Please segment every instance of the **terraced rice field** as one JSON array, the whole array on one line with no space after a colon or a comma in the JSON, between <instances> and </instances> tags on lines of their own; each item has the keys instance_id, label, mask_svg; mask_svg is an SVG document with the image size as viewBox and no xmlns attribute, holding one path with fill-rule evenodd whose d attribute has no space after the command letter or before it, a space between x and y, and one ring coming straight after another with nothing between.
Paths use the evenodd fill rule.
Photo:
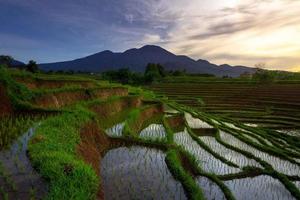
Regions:
<instances>
[{"instance_id":1,"label":"terraced rice field","mask_svg":"<svg viewBox=\"0 0 300 200\"><path fill-rule=\"evenodd\" d=\"M297 161L300 155L300 151L297 147L293 148L294 155L287 154L286 158L266 152L269 147L276 151L278 147L272 146L269 141L255 131L246 130L238 125L215 120L211 122L207 122L202 118L200 113L194 112L192 114L184 112L183 116L185 121L186 128L181 132L173 132L173 143L184 150L189 155L195 159L195 165L189 166L192 170L194 174L193 178L197 186L202 191L204 199L231 199L220 186L225 187L232 194L232 198L244 200L260 199L264 200L271 199L298 199L297 194L299 194L300 172L300 163ZM188 198L184 192L183 185L172 177L167 166L164 161L166 158L164 151L143 147L136 146L132 147L123 147L111 150L106 154L101 164L101 171L104 183L104 194L114 199L126 199L130 198L137 199L184 199ZM139 135L143 140L164 138L169 134L163 124L151 124L140 132ZM194 134L192 130L212 128L216 128L215 125L219 126L217 135L207 136L199 136ZM165 114L168 118L183 111L174 112L170 114L169 109L165 109ZM257 148L253 143L259 143L260 148ZM285 178L276 175L279 171ZM298 136L293 136L295 141L300 139ZM245 141L235 135L242 135ZM296 194L291 191L297 187ZM265 141L262 145L258 139ZM294 146L286 140L287 145ZM289 184L293 185L291 187L287 186ZM224 131L226 128L228 132Z\"/></svg>"},{"instance_id":2,"label":"terraced rice field","mask_svg":"<svg viewBox=\"0 0 300 200\"><path fill-rule=\"evenodd\" d=\"M287 84L281 83L264 85L249 83L224 83L212 82L210 83L165 83L153 85L149 88L159 94L165 95L171 99L205 112L232 119L239 120L240 122L278 129L300 129L300 84Z\"/></svg>"},{"instance_id":3,"label":"terraced rice field","mask_svg":"<svg viewBox=\"0 0 300 200\"><path fill-rule=\"evenodd\" d=\"M50 91L45 89L45 96L51 92L53 103L39 93L43 112L52 112L39 120L38 126L31 129L13 143L10 148L0 151L0 199L25 199L42 199L184 199L221 199L234 200L255 199L259 200L280 199L300 199L300 138L297 131L290 131L286 130L279 132L272 130L246 126L233 120L229 122L217 117L168 101L154 97L148 99L140 93L132 95L127 88L112 87L110 94L108 87L97 92L91 88L81 88L74 90L67 89L69 98L61 98L66 91ZM6 126L2 125L0 130L5 130L5 134L0 135L7 135ZM19 136L16 131L12 140ZM33 104L37 101L28 101ZM81 91L80 95L76 94Z\"/></svg>"}]
</instances>

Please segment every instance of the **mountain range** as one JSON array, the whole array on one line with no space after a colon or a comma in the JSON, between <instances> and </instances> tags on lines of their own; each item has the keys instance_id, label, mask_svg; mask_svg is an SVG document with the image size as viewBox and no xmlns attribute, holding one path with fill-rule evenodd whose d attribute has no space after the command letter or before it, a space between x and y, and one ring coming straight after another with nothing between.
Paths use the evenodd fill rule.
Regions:
<instances>
[{"instance_id":1,"label":"mountain range","mask_svg":"<svg viewBox=\"0 0 300 200\"><path fill-rule=\"evenodd\" d=\"M93 72L101 72L109 70L114 70L122 68L128 68L133 71L140 72L144 72L145 68L148 63L158 63L164 66L166 70L185 70L189 73L199 73L212 74L218 76L227 76L236 77L245 72L252 73L256 72L255 68L242 66L218 65L211 63L205 60L195 60L187 56L180 55L176 55L158 46L147 45L137 49L130 49L120 53L115 53L108 50L104 51L85 57L69 61L51 63L39 64L40 68L47 71L52 70L61 70L68 71L66 70Z\"/></svg>"}]
</instances>

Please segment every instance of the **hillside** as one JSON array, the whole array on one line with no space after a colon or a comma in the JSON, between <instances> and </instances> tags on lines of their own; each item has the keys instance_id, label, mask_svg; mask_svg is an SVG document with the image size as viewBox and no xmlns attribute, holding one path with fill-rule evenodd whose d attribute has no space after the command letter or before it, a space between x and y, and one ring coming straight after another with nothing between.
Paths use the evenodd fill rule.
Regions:
<instances>
[{"instance_id":1,"label":"hillside","mask_svg":"<svg viewBox=\"0 0 300 200\"><path fill-rule=\"evenodd\" d=\"M119 199L225 199L229 200L260 199L300 199L299 184L300 180L299 173L300 167L299 132L279 132L257 127L252 127L236 121L216 116L187 107L143 89L113 84L83 77L71 75L59 75L33 74L22 71L7 69L0 66L0 108L7 108L0 114L0 199L82 199L86 200Z\"/></svg>"},{"instance_id":2,"label":"hillside","mask_svg":"<svg viewBox=\"0 0 300 200\"><path fill-rule=\"evenodd\" d=\"M115 53L107 50L82 58L70 61L51 63L41 64L39 65L42 69L47 70L67 70L95 72L100 72L127 67L133 71L142 72L146 69L145 68L148 63L159 63L163 65L166 69L171 70L186 70L190 73L202 73L213 74L217 76L230 76L235 77L245 72L253 73L256 70L253 68L238 66L222 65L220 66L213 64L205 60L200 60L196 61L186 56L176 55L158 46L148 45L138 49L130 49L124 52L120 53Z\"/></svg>"}]
</instances>

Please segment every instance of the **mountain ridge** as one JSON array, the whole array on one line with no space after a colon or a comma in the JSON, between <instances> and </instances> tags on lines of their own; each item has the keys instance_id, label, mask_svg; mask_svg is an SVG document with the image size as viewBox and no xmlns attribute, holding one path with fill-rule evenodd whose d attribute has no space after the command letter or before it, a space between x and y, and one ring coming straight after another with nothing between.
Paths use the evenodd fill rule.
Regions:
<instances>
[{"instance_id":1,"label":"mountain ridge","mask_svg":"<svg viewBox=\"0 0 300 200\"><path fill-rule=\"evenodd\" d=\"M133 71L139 72L143 72L148 63L159 63L164 66L168 70L185 70L190 73L200 73L213 74L217 76L227 76L236 77L245 72L254 73L256 69L244 66L231 66L226 64L222 65L217 65L209 62L209 61L200 59L196 60L184 55L176 55L159 46L151 45L146 45L140 48L135 48L129 49L123 52L114 52L107 50L103 51L84 57L68 61L49 63L39 64L40 68L47 71L52 70L66 70L93 72L101 72L109 70L114 70L126 67Z\"/></svg>"}]
</instances>

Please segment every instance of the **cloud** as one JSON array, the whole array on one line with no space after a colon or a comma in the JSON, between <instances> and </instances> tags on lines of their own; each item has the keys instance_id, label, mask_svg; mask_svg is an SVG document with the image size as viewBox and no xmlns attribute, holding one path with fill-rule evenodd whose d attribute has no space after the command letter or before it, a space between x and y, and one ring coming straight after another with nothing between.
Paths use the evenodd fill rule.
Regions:
<instances>
[{"instance_id":1,"label":"cloud","mask_svg":"<svg viewBox=\"0 0 300 200\"><path fill-rule=\"evenodd\" d=\"M252 66L261 61L266 62L270 68L281 66L294 68L300 65L299 57L300 47L300 0L245 0L241 1L235 0L192 0L188 2L180 0L151 0L147 1L133 0L118 0L114 1L108 0L87 0L81 1L68 0L62 1L54 0L50 1L30 0L0 0L0 22L10 21L5 30L1 30L0 34L14 36L6 39L0 37L1 51L12 51L22 55L30 56L26 50L26 45L30 46L31 56L40 55L44 60L51 61L62 60L65 54L66 59L84 56L105 49L119 51L148 44L155 44L160 45L178 54L185 54L197 59L207 59L218 64L226 63L236 65L240 64ZM13 39L18 37L19 45ZM60 51L60 55L53 53Z\"/></svg>"}]
</instances>

